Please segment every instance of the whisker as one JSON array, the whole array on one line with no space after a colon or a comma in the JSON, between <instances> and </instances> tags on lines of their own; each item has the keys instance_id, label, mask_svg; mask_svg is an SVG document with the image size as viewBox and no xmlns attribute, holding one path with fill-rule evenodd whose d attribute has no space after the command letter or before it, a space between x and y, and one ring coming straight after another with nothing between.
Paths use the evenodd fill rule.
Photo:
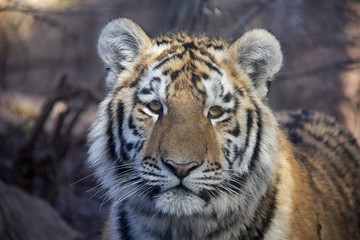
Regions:
<instances>
[{"instance_id":1,"label":"whisker","mask_svg":"<svg viewBox=\"0 0 360 240\"><path fill-rule=\"evenodd\" d=\"M74 182L69 184L69 187L72 187L77 184L91 177L95 177L97 174L107 172L113 170L120 170L124 168L127 168L127 171L123 171L126 173L132 171L138 171L135 169L128 169L128 167L133 166L131 167L136 167L135 163L124 163L122 164L117 166L113 166L102 170L95 173L88 174L88 175Z\"/></svg>"}]
</instances>

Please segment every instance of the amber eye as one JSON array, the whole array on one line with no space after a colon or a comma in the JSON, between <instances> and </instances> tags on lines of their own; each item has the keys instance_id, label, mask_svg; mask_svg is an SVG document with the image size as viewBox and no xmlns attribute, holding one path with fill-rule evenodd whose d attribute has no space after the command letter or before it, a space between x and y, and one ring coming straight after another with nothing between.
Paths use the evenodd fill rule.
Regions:
<instances>
[{"instance_id":1,"label":"amber eye","mask_svg":"<svg viewBox=\"0 0 360 240\"><path fill-rule=\"evenodd\" d=\"M162 105L159 101L155 100L152 101L146 105L151 111L157 114L161 114L163 110L163 106Z\"/></svg>"},{"instance_id":2,"label":"amber eye","mask_svg":"<svg viewBox=\"0 0 360 240\"><path fill-rule=\"evenodd\" d=\"M224 109L222 107L218 106L214 106L210 107L210 108L208 112L208 118L212 118L212 119L221 117L224 113Z\"/></svg>"}]
</instances>

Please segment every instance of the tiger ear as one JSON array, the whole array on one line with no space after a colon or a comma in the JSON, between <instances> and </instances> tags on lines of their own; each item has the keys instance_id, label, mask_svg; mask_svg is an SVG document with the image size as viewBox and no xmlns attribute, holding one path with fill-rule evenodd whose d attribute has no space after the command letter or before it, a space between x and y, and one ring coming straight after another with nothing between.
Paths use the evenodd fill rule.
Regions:
<instances>
[{"instance_id":1,"label":"tiger ear","mask_svg":"<svg viewBox=\"0 0 360 240\"><path fill-rule=\"evenodd\" d=\"M254 29L246 33L232 44L231 47L236 53L238 63L243 71L249 76L254 86L258 96L262 99L266 97L270 83L271 83L275 75L280 69L282 65L282 60L283 58L279 42L272 34L265 30L261 29Z\"/></svg>"},{"instance_id":2,"label":"tiger ear","mask_svg":"<svg viewBox=\"0 0 360 240\"><path fill-rule=\"evenodd\" d=\"M150 40L144 31L134 22L125 18L120 18L111 21L103 28L98 39L97 50L100 57L105 64L108 70L109 70L107 80L107 86L110 87L114 85L116 80L116 75L129 67L139 55L140 51Z\"/></svg>"}]
</instances>

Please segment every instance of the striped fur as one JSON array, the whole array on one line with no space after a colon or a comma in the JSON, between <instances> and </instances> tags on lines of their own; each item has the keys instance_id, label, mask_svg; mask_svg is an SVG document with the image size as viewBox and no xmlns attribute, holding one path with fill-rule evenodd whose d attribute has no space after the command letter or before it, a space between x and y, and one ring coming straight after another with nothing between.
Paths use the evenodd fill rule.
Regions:
<instances>
[{"instance_id":1,"label":"striped fur","mask_svg":"<svg viewBox=\"0 0 360 240\"><path fill-rule=\"evenodd\" d=\"M95 169L96 175L112 201L112 208L103 238L108 240L155 239L191 240L266 239L359 239L359 172L360 154L359 147L345 129L321 114L309 112L281 113L276 118L265 102L269 84L281 67L282 57L278 41L269 33L264 30L252 30L233 43L201 37L192 37L186 34L171 35L150 39L138 25L128 19L116 19L104 27L99 39L98 52L108 69L106 97L100 105L97 117L89 133L89 165Z\"/></svg>"}]
</instances>

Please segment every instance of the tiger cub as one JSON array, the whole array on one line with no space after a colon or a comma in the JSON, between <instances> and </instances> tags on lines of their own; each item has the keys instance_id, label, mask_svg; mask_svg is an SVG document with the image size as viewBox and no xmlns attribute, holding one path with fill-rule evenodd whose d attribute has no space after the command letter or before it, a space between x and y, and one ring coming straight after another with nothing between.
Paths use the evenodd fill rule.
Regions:
<instances>
[{"instance_id":1,"label":"tiger cub","mask_svg":"<svg viewBox=\"0 0 360 240\"><path fill-rule=\"evenodd\" d=\"M103 240L195 240L266 239L270 240L289 239L332 239L359 239L360 152L357 143L346 130L331 119L319 113L306 111L280 113L277 119L266 103L266 97L269 85L282 64L282 55L279 43L275 37L265 30L257 29L248 32L233 43L202 37L192 37L186 34L168 35L150 39L138 25L127 19L117 19L108 23L102 31L98 41L98 53L108 69L106 80L107 95L100 105L96 119L89 133L89 165L95 169L96 175L112 202L111 212L105 230Z\"/></svg>"}]
</instances>

